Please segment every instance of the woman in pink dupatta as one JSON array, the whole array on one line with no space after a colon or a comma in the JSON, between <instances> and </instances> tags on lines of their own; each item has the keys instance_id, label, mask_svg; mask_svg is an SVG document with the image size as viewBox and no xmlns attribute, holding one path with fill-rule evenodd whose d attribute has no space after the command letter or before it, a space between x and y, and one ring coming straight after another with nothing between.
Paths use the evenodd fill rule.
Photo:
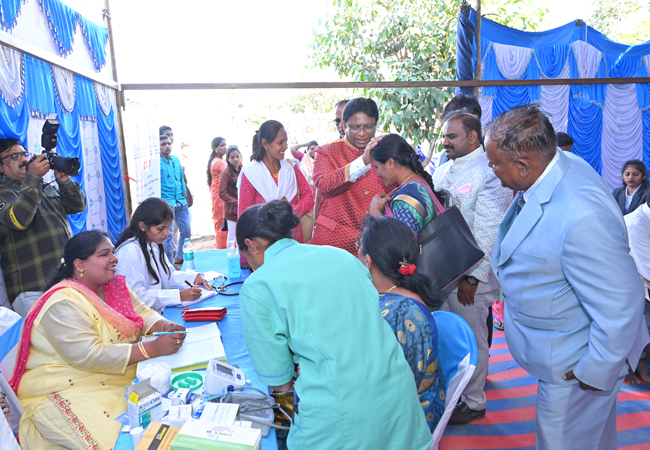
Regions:
<instances>
[{"instance_id":1,"label":"woman in pink dupatta","mask_svg":"<svg viewBox=\"0 0 650 450\"><path fill-rule=\"evenodd\" d=\"M119 434L121 424L114 419L127 410L125 389L135 377L136 363L151 357L175 353L181 347L183 335L179 333L162 336L144 344L144 354L137 345L139 337L152 332L184 330L184 327L165 320L159 314L145 306L127 286L122 276L116 276L117 259L114 254L114 248L106 233L94 230L77 234L66 244L64 262L50 287L31 309L25 321L14 373L10 383L25 409L19 428L19 437L23 449L112 449Z\"/></svg>"}]
</instances>

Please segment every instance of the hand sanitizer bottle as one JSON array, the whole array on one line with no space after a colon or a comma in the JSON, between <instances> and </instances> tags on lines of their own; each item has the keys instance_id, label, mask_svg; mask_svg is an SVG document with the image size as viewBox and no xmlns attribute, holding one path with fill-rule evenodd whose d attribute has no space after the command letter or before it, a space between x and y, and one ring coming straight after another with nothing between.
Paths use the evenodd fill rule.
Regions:
<instances>
[{"instance_id":1,"label":"hand sanitizer bottle","mask_svg":"<svg viewBox=\"0 0 650 450\"><path fill-rule=\"evenodd\" d=\"M234 245L231 246L227 256L228 276L230 279L235 278L240 278L241 276L240 257L238 249Z\"/></svg>"}]
</instances>

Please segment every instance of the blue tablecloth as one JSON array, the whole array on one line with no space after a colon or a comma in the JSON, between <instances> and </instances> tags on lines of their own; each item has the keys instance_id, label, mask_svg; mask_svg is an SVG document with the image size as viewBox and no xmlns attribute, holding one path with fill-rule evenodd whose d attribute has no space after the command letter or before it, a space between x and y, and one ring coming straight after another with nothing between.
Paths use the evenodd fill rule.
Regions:
<instances>
[{"instance_id":1,"label":"blue tablecloth","mask_svg":"<svg viewBox=\"0 0 650 450\"><path fill-rule=\"evenodd\" d=\"M206 307L227 307L227 314L218 324L221 334L228 364L236 364L244 373L252 386L267 391L267 387L258 380L245 344L239 302L239 296L230 296L218 295L190 307L191 309ZM215 250L195 253L196 270L201 271L213 270L227 275L227 262L226 257L228 250ZM181 317L181 308L167 308L162 316L179 324L183 324L188 328L207 324L211 322L194 322L184 323ZM272 429L267 438L262 438L262 450L277 450L276 430ZM132 450L130 435L121 433L114 450ZM228 282L245 280L249 272L243 269L242 278L226 280ZM238 293L241 285L228 288L227 293Z\"/></svg>"}]
</instances>

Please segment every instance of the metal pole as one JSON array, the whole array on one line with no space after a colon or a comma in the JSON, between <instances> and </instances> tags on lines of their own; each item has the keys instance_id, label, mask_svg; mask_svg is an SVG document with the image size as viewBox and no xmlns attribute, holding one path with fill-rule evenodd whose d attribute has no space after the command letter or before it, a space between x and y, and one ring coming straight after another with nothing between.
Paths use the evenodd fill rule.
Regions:
<instances>
[{"instance_id":1,"label":"metal pole","mask_svg":"<svg viewBox=\"0 0 650 450\"><path fill-rule=\"evenodd\" d=\"M476 5L476 31L475 35L476 45L476 54L477 56L475 68L475 73L474 80L481 80L481 62L482 64L481 55L481 0L477 0ZM479 91L479 87L475 85L474 90L474 96L478 98Z\"/></svg>"},{"instance_id":2,"label":"metal pole","mask_svg":"<svg viewBox=\"0 0 650 450\"><path fill-rule=\"evenodd\" d=\"M128 172L128 167L126 159L126 145L125 143L122 110L120 107L124 108L124 91L120 89L119 91L115 91L116 99L116 114L119 151L123 177L122 181L125 194L125 205L127 216L130 217L132 213L132 202L130 190L130 186L127 180L129 179ZM118 78L116 65L116 61L112 28L112 21L110 13L110 9L109 0L105 0L104 18L107 24L110 48L112 73L114 81L118 83Z\"/></svg>"}]
</instances>

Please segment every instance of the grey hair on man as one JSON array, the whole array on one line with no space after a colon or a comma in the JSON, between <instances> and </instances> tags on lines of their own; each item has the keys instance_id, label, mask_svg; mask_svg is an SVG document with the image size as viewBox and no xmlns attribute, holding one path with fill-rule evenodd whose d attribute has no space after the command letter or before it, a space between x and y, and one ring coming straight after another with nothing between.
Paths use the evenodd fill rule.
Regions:
<instances>
[{"instance_id":1,"label":"grey hair on man","mask_svg":"<svg viewBox=\"0 0 650 450\"><path fill-rule=\"evenodd\" d=\"M550 162L554 157L557 150L556 135L552 125L546 114L535 104L515 107L501 114L487 125L486 136L497 144L498 151L513 161L524 155L530 158L538 159L544 163Z\"/></svg>"}]
</instances>

